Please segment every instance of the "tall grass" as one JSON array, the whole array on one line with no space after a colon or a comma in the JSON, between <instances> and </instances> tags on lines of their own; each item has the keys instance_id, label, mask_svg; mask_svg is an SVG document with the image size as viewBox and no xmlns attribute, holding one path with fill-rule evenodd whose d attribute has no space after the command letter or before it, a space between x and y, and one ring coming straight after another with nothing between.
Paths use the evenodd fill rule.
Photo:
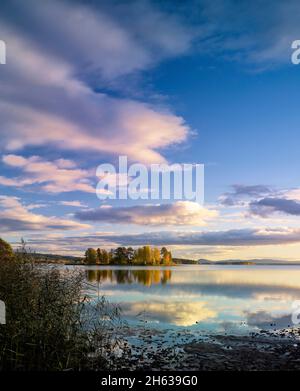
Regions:
<instances>
[{"instance_id":1,"label":"tall grass","mask_svg":"<svg viewBox=\"0 0 300 391\"><path fill-rule=\"evenodd\" d=\"M121 341L116 337L120 324L120 314L118 308L110 306L102 296L91 304L91 297L82 293L86 290L84 275L79 272L64 271L39 265L31 259L30 255L22 251L14 257L9 259L0 259L0 299L6 303L6 325L0 325L0 370L98 370L110 368L115 352Z\"/></svg>"}]
</instances>

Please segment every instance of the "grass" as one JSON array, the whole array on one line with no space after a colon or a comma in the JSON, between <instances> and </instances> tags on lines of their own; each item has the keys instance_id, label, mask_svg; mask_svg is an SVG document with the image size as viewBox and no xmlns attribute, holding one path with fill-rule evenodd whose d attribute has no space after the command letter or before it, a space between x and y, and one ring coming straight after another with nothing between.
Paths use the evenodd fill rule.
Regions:
<instances>
[{"instance_id":1,"label":"grass","mask_svg":"<svg viewBox=\"0 0 300 391\"><path fill-rule=\"evenodd\" d=\"M95 300L83 293L86 289L84 274L55 268L38 265L29 254L23 250L13 257L0 259L0 299L6 303L6 325L0 325L0 370L45 370L49 371L66 370L98 370L107 369L114 365L115 354L122 341L116 337L118 330L122 325L119 308L111 306L102 296Z\"/></svg>"}]
</instances>

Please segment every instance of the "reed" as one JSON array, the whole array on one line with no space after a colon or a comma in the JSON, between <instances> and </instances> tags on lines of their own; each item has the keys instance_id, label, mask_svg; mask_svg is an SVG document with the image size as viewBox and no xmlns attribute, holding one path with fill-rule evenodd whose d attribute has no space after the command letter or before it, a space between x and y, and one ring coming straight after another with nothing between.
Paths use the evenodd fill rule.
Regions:
<instances>
[{"instance_id":1,"label":"reed","mask_svg":"<svg viewBox=\"0 0 300 391\"><path fill-rule=\"evenodd\" d=\"M104 297L92 298L84 293L86 289L84 274L80 272L69 271L56 267L42 266L34 261L30 254L22 250L13 257L1 257L0 262L0 299L4 301L6 306L6 325L0 325L0 370L99 370L111 367L121 341L117 336L119 327L122 327L119 308L109 304Z\"/></svg>"}]
</instances>

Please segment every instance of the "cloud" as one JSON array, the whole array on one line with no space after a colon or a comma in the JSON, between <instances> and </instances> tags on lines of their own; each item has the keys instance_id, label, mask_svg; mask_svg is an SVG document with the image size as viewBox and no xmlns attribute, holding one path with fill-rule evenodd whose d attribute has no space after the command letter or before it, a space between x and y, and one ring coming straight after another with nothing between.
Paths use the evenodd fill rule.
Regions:
<instances>
[{"instance_id":1,"label":"cloud","mask_svg":"<svg viewBox=\"0 0 300 391\"><path fill-rule=\"evenodd\" d=\"M164 161L162 149L187 140L191 130L182 117L175 114L170 108L131 99L123 94L112 93L110 89L128 82L128 77L149 69L164 60L188 54L197 42L197 47L200 52L232 54L231 58L241 58L259 63L289 61L290 39L296 37L299 30L296 16L300 6L294 0L287 5L277 2L271 7L264 3L263 8L270 20L267 24L260 11L248 2L238 5L233 0L226 3L216 2L213 7L206 1L201 1L199 6L192 2L180 7L162 7L150 2L105 2L86 4L52 0L40 2L29 0L25 3L13 1L1 7L0 33L9 48L9 64L1 70L0 78L1 86L0 112L1 120L1 150L15 152L28 147L43 147L80 152L92 152L95 156L123 154L134 160L147 163ZM237 12L240 18L232 18L233 12Z\"/></svg>"},{"instance_id":2,"label":"cloud","mask_svg":"<svg viewBox=\"0 0 300 391\"><path fill-rule=\"evenodd\" d=\"M292 188L294 189L290 189L283 192L284 197L291 200L300 201L300 189L298 188Z\"/></svg>"},{"instance_id":3,"label":"cloud","mask_svg":"<svg viewBox=\"0 0 300 391\"><path fill-rule=\"evenodd\" d=\"M250 185L236 184L232 186L233 190L232 192L228 192L223 194L219 199L222 205L227 206L241 206L247 204L247 201L249 198L258 197L268 194L268 195L273 193L273 190L269 187L265 185Z\"/></svg>"},{"instance_id":4,"label":"cloud","mask_svg":"<svg viewBox=\"0 0 300 391\"><path fill-rule=\"evenodd\" d=\"M71 230L89 228L89 225L83 224L73 221L52 216L47 216L31 213L32 207L27 207L21 203L19 199L15 197L0 196L0 231L5 233L10 232L30 231L53 230Z\"/></svg>"},{"instance_id":5,"label":"cloud","mask_svg":"<svg viewBox=\"0 0 300 391\"><path fill-rule=\"evenodd\" d=\"M46 253L72 255L83 257L84 253L88 247L99 247L109 250L116 247L116 243L105 239L105 235L112 234L107 232L96 232L93 234L87 234L84 232L77 232L71 236L71 235L63 231L53 230L48 230L48 232L39 233L38 231L30 232L26 232L22 235L30 248L37 252ZM17 232L15 236L18 243L20 239L19 232ZM8 240L12 240L8 238Z\"/></svg>"},{"instance_id":6,"label":"cloud","mask_svg":"<svg viewBox=\"0 0 300 391\"><path fill-rule=\"evenodd\" d=\"M206 209L202 207L196 202L184 201L179 201L172 204L143 205L137 206L113 208L103 207L96 209L80 211L75 214L75 217L83 221L104 222L124 224L155 225L196 225L198 226L205 225L206 221L217 216L217 212L212 210Z\"/></svg>"},{"instance_id":7,"label":"cloud","mask_svg":"<svg viewBox=\"0 0 300 391\"><path fill-rule=\"evenodd\" d=\"M81 151L90 151L95 153L128 155L130 159L145 162L159 162L165 160L158 150L186 140L190 131L183 118L174 114L168 108L126 98L118 98L114 95L100 91L107 82L136 71L146 69L164 58L184 53L190 47L192 36L175 17L165 18L163 13L148 5L148 13L143 16L144 30L140 20L132 19L123 25L119 18L101 9L79 5L71 5L66 2L46 1L41 4L34 2L32 7L18 3L15 19L6 17L5 10L11 17L9 10L4 9L0 31L10 49L9 66L5 67L0 75L1 86L0 113L2 121L1 137L1 148L10 151L17 151L29 146L50 146L64 150ZM127 14L132 14L134 7L129 7ZM22 20L17 19L22 10ZM126 19L125 13L121 20Z\"/></svg>"},{"instance_id":8,"label":"cloud","mask_svg":"<svg viewBox=\"0 0 300 391\"><path fill-rule=\"evenodd\" d=\"M264 185L233 185L233 191L225 193L219 198L220 203L225 206L231 206L236 207L238 206L247 207L249 213L245 214L248 218L250 213L250 215L258 216L266 218L278 213L282 213L288 215L296 216L300 215L300 191L298 188L290 189L278 189L276 190Z\"/></svg>"},{"instance_id":9,"label":"cloud","mask_svg":"<svg viewBox=\"0 0 300 391\"><path fill-rule=\"evenodd\" d=\"M208 0L200 0L201 7L200 12L195 14L195 18L199 18L199 14L201 15L207 30L207 36L205 41L199 43L200 48L210 54L217 54L226 60L227 59L251 66L251 71L255 65L257 70L264 70L281 65L290 64L291 49L291 44L299 35L300 31L298 17L300 10L300 5L297 0L293 0L286 2L275 0L271 2L265 1L260 1L258 6L257 2L249 2L245 1L237 2L233 0L225 1L219 0L212 2ZM191 3L191 7L195 8L195 3ZM267 20L265 15L268 15Z\"/></svg>"},{"instance_id":10,"label":"cloud","mask_svg":"<svg viewBox=\"0 0 300 391\"><path fill-rule=\"evenodd\" d=\"M154 246L173 246L172 251L178 252L178 246L185 246L187 251L183 254L179 254L181 257L188 258L186 254L196 249L199 253L198 258L202 258L205 253L207 246L211 246L215 255L220 250L223 254L227 249L240 248L252 248L256 246L271 246L293 244L300 243L300 229L294 228L257 228L255 229L244 229L217 231L203 231L199 232L191 231L160 231L128 234L124 233L97 231L92 234L83 233L70 235L53 233L45 234L36 234L32 233L26 239L30 245L39 251L66 254L76 254L81 256L88 247L102 247L108 249L114 248L118 246L142 246L146 244ZM196 258L195 254L192 258Z\"/></svg>"},{"instance_id":11,"label":"cloud","mask_svg":"<svg viewBox=\"0 0 300 391\"><path fill-rule=\"evenodd\" d=\"M225 206L241 207L247 207L249 212L246 216L254 215L266 218L276 213L282 213L296 216L300 214L300 191L298 188L288 189L274 189L265 185L240 185L232 185L233 191L225 193L219 198L220 203Z\"/></svg>"},{"instance_id":12,"label":"cloud","mask_svg":"<svg viewBox=\"0 0 300 391\"><path fill-rule=\"evenodd\" d=\"M87 208L88 206L80 201L74 200L76 201L60 201L59 204L65 206L76 207L83 208Z\"/></svg>"},{"instance_id":13,"label":"cloud","mask_svg":"<svg viewBox=\"0 0 300 391\"><path fill-rule=\"evenodd\" d=\"M129 159L147 163L152 162L163 162L164 158L155 150L185 141L190 130L182 118L174 115L166 109L154 109L151 105L126 99L117 99L111 98L106 95L94 94L94 96L77 96L78 100L73 97L68 109L68 99L63 93L53 97L52 103L47 104L41 109L16 103L13 105L0 102L0 112L3 119L2 145L6 150L13 151L19 150L29 146L43 146L48 145L66 150L99 152L115 155L117 150L120 155L127 155ZM66 114L63 118L55 111L59 108L50 105L59 106L65 105ZM36 99L41 100L37 93ZM47 94L49 99L51 94ZM31 103L36 106L35 102Z\"/></svg>"},{"instance_id":14,"label":"cloud","mask_svg":"<svg viewBox=\"0 0 300 391\"><path fill-rule=\"evenodd\" d=\"M207 231L197 232L193 231L189 232L185 231L167 231L151 232L136 234L108 234L102 237L108 240L113 241L121 245L143 245L146 243L159 246L168 245L212 246L256 246L300 243L300 229L286 228L264 228L246 229L239 229L223 231Z\"/></svg>"},{"instance_id":15,"label":"cloud","mask_svg":"<svg viewBox=\"0 0 300 391\"><path fill-rule=\"evenodd\" d=\"M31 210L43 208L50 206L46 203L33 203L31 204L27 204L26 207L27 210Z\"/></svg>"},{"instance_id":16,"label":"cloud","mask_svg":"<svg viewBox=\"0 0 300 391\"><path fill-rule=\"evenodd\" d=\"M22 171L23 175L21 177L9 178L0 176L0 185L9 186L20 188L28 186L38 185L43 192L56 193L79 191L90 193L95 193L95 188L91 179L92 174L89 171L77 168L75 163L69 160L63 159L59 159L52 162L45 160L38 156L33 156L26 158L18 155L8 154L10 155L3 155L2 162L8 166L17 168Z\"/></svg>"},{"instance_id":17,"label":"cloud","mask_svg":"<svg viewBox=\"0 0 300 391\"><path fill-rule=\"evenodd\" d=\"M261 194L271 193L272 191L269 186L263 185L249 185L235 184L237 185L233 185L234 193L236 195L256 196L263 195Z\"/></svg>"},{"instance_id":18,"label":"cloud","mask_svg":"<svg viewBox=\"0 0 300 391\"><path fill-rule=\"evenodd\" d=\"M264 198L258 201L255 201L250 204L250 210L252 214L257 215L263 217L267 217L277 212L283 213L288 215L299 216L300 214L300 202L296 200L287 199L283 198L271 198L267 197L269 198Z\"/></svg>"},{"instance_id":19,"label":"cloud","mask_svg":"<svg viewBox=\"0 0 300 391\"><path fill-rule=\"evenodd\" d=\"M36 39L36 34L39 33L39 39L43 42L59 57L64 57L70 63L75 63L91 72L96 72L106 79L114 79L119 76L146 69L163 59L186 53L190 48L196 32L187 25L177 13L167 13L150 2L142 1L130 1L125 4L115 1L84 4L65 1L46 0L41 3L34 0L28 0L26 6L16 1L11 1L19 12L15 12L15 23L31 39ZM3 8L3 15L11 15L11 7ZM63 42L58 41L62 38Z\"/></svg>"}]
</instances>

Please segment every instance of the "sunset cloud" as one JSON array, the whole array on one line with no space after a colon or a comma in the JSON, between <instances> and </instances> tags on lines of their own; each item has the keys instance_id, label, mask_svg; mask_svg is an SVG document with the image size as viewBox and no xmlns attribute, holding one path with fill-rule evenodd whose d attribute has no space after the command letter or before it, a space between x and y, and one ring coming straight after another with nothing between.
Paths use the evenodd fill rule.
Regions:
<instances>
[{"instance_id":1,"label":"sunset cloud","mask_svg":"<svg viewBox=\"0 0 300 391\"><path fill-rule=\"evenodd\" d=\"M260 2L260 7L251 2L193 0L184 2L141 0L119 1L11 0L1 3L0 37L7 45L7 64L0 67L0 119L0 231L10 241L16 241L24 230L31 243L44 251L82 255L87 247L124 245L141 246L147 244L173 246L174 252L184 258L197 251L197 256L221 257L237 253L245 258L250 254L261 254L265 257L298 257L300 244L297 220L300 214L300 191L297 187L299 152L297 67L291 64L291 42L300 37L299 0ZM100 201L96 196L96 183L104 177L95 177L97 166L104 163L117 164L120 154L128 157L128 167L133 163L204 164L205 168L205 191L207 207L189 201L157 200L110 200ZM108 196L116 189L122 191L134 177L115 172L105 177L112 192L101 190ZM155 194L156 187L147 180L135 194ZM270 67L277 71L267 72Z\"/></svg>"},{"instance_id":2,"label":"sunset cloud","mask_svg":"<svg viewBox=\"0 0 300 391\"><path fill-rule=\"evenodd\" d=\"M95 231L92 235L85 232L71 235L61 234L45 234L33 233L26 237L29 245L39 250L47 251L49 249L55 253L72 254L82 255L87 247L94 247L99 246L108 250L120 246L142 246L146 244L154 246L167 246L172 249L173 255L185 258L189 254L190 259L201 258L208 256L213 259L224 259L234 257L240 259L259 258L263 247L267 246L264 258L273 259L277 259L275 254L270 252L271 246L279 246L283 250L280 256L278 250L276 253L279 258L285 259L284 257L287 253L286 245L300 245L300 230L297 228L256 228L254 229L241 229L217 231L172 231L164 230L136 233L128 234L130 233ZM250 253L257 248L259 253ZM292 259L299 260L297 254Z\"/></svg>"},{"instance_id":3,"label":"sunset cloud","mask_svg":"<svg viewBox=\"0 0 300 391\"><path fill-rule=\"evenodd\" d=\"M0 196L0 231L5 233L10 232L34 231L51 230L57 231L62 230L72 230L88 228L90 226L83 224L63 218L59 218L54 216L47 216L36 214L31 212L32 208L25 205L16 197Z\"/></svg>"},{"instance_id":4,"label":"sunset cloud","mask_svg":"<svg viewBox=\"0 0 300 391\"><path fill-rule=\"evenodd\" d=\"M88 171L77 168L75 163L69 160L63 159L59 159L53 162L45 160L38 156L32 156L27 158L17 155L9 154L11 155L4 155L2 160L7 166L16 167L22 171L22 176L13 178L7 178L0 175L0 185L10 186L18 188L29 186L38 185L41 191L42 190L49 193L57 193L78 191L90 193L95 193L95 188L91 179L92 173Z\"/></svg>"},{"instance_id":5,"label":"sunset cloud","mask_svg":"<svg viewBox=\"0 0 300 391\"><path fill-rule=\"evenodd\" d=\"M88 206L80 201L75 200L73 201L60 201L59 204L65 206L75 207L80 208L84 208L88 207Z\"/></svg>"},{"instance_id":6,"label":"sunset cloud","mask_svg":"<svg viewBox=\"0 0 300 391\"><path fill-rule=\"evenodd\" d=\"M190 225L201 226L206 224L207 220L211 219L217 216L217 211L206 209L195 202L185 201L178 201L171 204L143 205L128 207L121 207L117 208L107 207L101 207L97 209L76 212L75 217L83 221L104 222L124 224L151 225Z\"/></svg>"},{"instance_id":7,"label":"sunset cloud","mask_svg":"<svg viewBox=\"0 0 300 391\"><path fill-rule=\"evenodd\" d=\"M235 229L220 231L204 231L200 232L190 231L170 231L148 232L137 234L104 235L107 240L114 241L122 245L140 245L146 243L153 245L179 245L202 246L252 246L285 244L300 243L300 229L296 228L257 228L255 229L246 228L242 229Z\"/></svg>"}]
</instances>

